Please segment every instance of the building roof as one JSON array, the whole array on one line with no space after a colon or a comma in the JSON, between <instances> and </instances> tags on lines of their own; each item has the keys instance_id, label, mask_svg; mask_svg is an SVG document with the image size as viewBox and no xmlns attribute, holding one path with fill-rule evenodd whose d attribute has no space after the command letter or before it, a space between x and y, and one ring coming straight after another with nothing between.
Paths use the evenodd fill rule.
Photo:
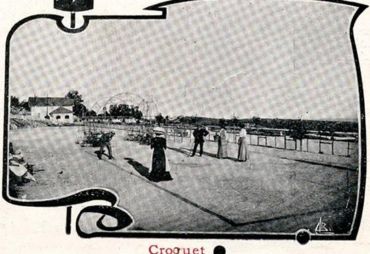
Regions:
<instances>
[{"instance_id":1,"label":"building roof","mask_svg":"<svg viewBox=\"0 0 370 254\"><path fill-rule=\"evenodd\" d=\"M72 106L74 105L74 101L75 100L62 97L29 97L28 102L30 107L39 106Z\"/></svg>"},{"instance_id":2,"label":"building roof","mask_svg":"<svg viewBox=\"0 0 370 254\"><path fill-rule=\"evenodd\" d=\"M51 112L50 111L50 115L57 114L68 114L73 113L72 111L67 109L63 107L58 107L58 108Z\"/></svg>"}]
</instances>

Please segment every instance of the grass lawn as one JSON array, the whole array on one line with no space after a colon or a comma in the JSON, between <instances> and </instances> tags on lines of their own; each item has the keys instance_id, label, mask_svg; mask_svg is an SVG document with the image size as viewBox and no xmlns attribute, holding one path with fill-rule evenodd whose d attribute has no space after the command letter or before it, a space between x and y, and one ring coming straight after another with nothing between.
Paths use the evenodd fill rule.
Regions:
<instances>
[{"instance_id":1,"label":"grass lawn","mask_svg":"<svg viewBox=\"0 0 370 254\"><path fill-rule=\"evenodd\" d=\"M191 143L186 139L183 143L168 141L167 155L171 166L172 181L152 183L146 177L151 161L152 152L148 146L125 140L123 131L117 131L112 143L114 160L98 160L94 152L98 148L82 147L75 143L79 130L75 127L47 127L11 131L9 137L17 149L21 149L28 163L35 164L35 177L38 182L31 182L17 187L17 198L28 200L50 199L67 195L83 188L104 187L115 191L120 197L120 206L128 210L136 222L131 230L165 231L224 232L294 232L302 228L314 229L320 218L337 233L349 232L356 203L358 176L356 159L337 156L315 154L252 146L249 146L249 160L245 162L237 162L232 158L220 160L214 157L217 148L214 142L205 142L205 156L189 157ZM229 151L230 157L236 157L237 147L230 144ZM86 219L85 230L89 229L92 220Z\"/></svg>"}]
</instances>

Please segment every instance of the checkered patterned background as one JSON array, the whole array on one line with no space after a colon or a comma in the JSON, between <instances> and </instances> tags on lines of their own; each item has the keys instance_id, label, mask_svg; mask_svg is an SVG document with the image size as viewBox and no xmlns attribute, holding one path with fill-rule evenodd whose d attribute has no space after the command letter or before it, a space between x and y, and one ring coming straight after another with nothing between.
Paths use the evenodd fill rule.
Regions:
<instances>
[{"instance_id":1,"label":"checkered patterned background","mask_svg":"<svg viewBox=\"0 0 370 254\"><path fill-rule=\"evenodd\" d=\"M255 116L278 118L316 118L323 119L356 118L358 111L358 86L352 50L349 38L349 24L355 9L348 6L316 1L234 0L219 0L182 3L169 7L167 20L93 20L82 33L71 34L60 31L53 20L41 19L30 21L19 28L11 39L10 60L10 94L24 98L31 96L63 96L71 89L76 89L82 94L87 106L119 93L126 92L154 99L162 115L193 115L215 117L230 117L234 115L243 118ZM88 162L84 156L77 157L68 145L76 138L59 133L49 139L40 132L39 142L49 149L36 151L37 156L43 158L52 157L62 149L69 156L74 156L72 161L60 161L58 167L65 165L64 177L68 174L67 169L82 169L98 167L96 161ZM74 172L74 178L69 179L71 185L91 182L95 184L98 178L112 188L116 187L115 171L92 175ZM227 175L229 162L220 161L210 167L223 175ZM143 149L141 164L150 165L151 154ZM115 154L134 154L136 150L121 150L113 145ZM45 196L57 196L65 193L63 188L51 193L45 193ZM161 211L160 202L153 202L152 211ZM201 191L201 181L196 181L191 188ZM220 179L212 174L216 188ZM168 206L168 212L177 210ZM186 210L182 214L192 214ZM148 193L149 200L152 194Z\"/></svg>"},{"instance_id":2,"label":"checkered patterned background","mask_svg":"<svg viewBox=\"0 0 370 254\"><path fill-rule=\"evenodd\" d=\"M169 7L167 20L138 20L92 21L83 33L68 34L58 29L53 20L41 19L29 22L17 30L11 41L10 70L10 94L26 97L34 95L43 96L64 96L70 88L79 90L89 107L101 99L122 92L131 92L146 98L153 97L163 115L202 115L214 117L250 117L255 116L289 118L356 118L358 104L357 81L352 50L349 39L349 24L355 8L324 2L262 0L264 1L220 0L183 3Z\"/></svg>"}]
</instances>

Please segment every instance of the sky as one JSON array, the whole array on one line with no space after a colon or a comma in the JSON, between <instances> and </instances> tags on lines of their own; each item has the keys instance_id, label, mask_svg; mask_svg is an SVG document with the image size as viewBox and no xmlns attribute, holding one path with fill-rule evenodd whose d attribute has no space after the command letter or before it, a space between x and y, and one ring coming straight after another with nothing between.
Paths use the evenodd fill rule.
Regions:
<instances>
[{"instance_id":1,"label":"sky","mask_svg":"<svg viewBox=\"0 0 370 254\"><path fill-rule=\"evenodd\" d=\"M152 102L153 108L165 116L192 115L222 118L247 118L255 116L273 118L332 119L358 119L358 84L352 49L349 38L349 25L356 8L349 6L317 1L233 0L202 0L195 2L185 2L169 6L167 20L93 20L82 33L69 34L58 29L54 20L46 19L33 20L21 26L12 37L10 51L10 72L9 87L11 95L26 98L30 96L63 96L71 89L78 90L82 95L87 106L101 105L111 96L122 94L115 97L124 100L128 93Z\"/></svg>"}]
</instances>

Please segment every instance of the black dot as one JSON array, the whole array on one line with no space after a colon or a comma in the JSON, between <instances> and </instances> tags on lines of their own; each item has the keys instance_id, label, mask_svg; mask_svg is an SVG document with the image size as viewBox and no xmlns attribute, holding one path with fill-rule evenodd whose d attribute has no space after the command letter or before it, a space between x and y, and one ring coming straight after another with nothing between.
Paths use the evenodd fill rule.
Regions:
<instances>
[{"instance_id":1,"label":"black dot","mask_svg":"<svg viewBox=\"0 0 370 254\"><path fill-rule=\"evenodd\" d=\"M225 254L226 253L226 249L222 246L217 246L214 248L214 252L212 253L217 254Z\"/></svg>"},{"instance_id":2,"label":"black dot","mask_svg":"<svg viewBox=\"0 0 370 254\"><path fill-rule=\"evenodd\" d=\"M303 245L308 243L310 239L310 236L308 232L306 231L301 231L297 234L296 238L299 243Z\"/></svg>"}]
</instances>

